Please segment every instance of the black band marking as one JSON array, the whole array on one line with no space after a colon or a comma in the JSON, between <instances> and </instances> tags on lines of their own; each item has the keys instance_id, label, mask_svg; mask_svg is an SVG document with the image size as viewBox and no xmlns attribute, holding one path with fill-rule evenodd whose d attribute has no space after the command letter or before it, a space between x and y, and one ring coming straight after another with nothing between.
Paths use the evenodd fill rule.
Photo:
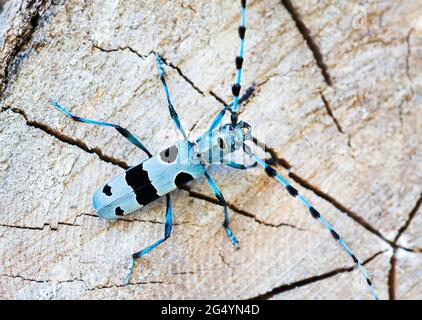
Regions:
<instances>
[{"instance_id":1,"label":"black band marking","mask_svg":"<svg viewBox=\"0 0 422 320\"><path fill-rule=\"evenodd\" d=\"M168 163L172 163L176 161L178 154L178 150L177 146L172 146L163 151L159 154L162 161Z\"/></svg>"},{"instance_id":2,"label":"black band marking","mask_svg":"<svg viewBox=\"0 0 422 320\"><path fill-rule=\"evenodd\" d=\"M243 62L244 61L243 57L237 56L235 60L236 67L238 70L242 68Z\"/></svg>"},{"instance_id":3,"label":"black band marking","mask_svg":"<svg viewBox=\"0 0 422 320\"><path fill-rule=\"evenodd\" d=\"M277 174L276 170L269 166L267 166L266 168L265 166L265 170L266 174L270 177L273 177L277 175Z\"/></svg>"},{"instance_id":4,"label":"black band marking","mask_svg":"<svg viewBox=\"0 0 422 320\"><path fill-rule=\"evenodd\" d=\"M335 240L339 240L340 238L340 237L336 231L334 230L330 230L330 231L332 235Z\"/></svg>"},{"instance_id":5,"label":"black band marking","mask_svg":"<svg viewBox=\"0 0 422 320\"><path fill-rule=\"evenodd\" d=\"M171 118L174 119L178 118L178 115L172 104L169 104L169 110Z\"/></svg>"},{"instance_id":6,"label":"black band marking","mask_svg":"<svg viewBox=\"0 0 422 320\"><path fill-rule=\"evenodd\" d=\"M242 26L240 26L239 29L239 36L241 40L242 38L242 41L245 37L246 27Z\"/></svg>"},{"instance_id":7,"label":"black band marking","mask_svg":"<svg viewBox=\"0 0 422 320\"><path fill-rule=\"evenodd\" d=\"M320 213L313 207L310 207L309 210L312 216L312 217L316 219L320 217Z\"/></svg>"},{"instance_id":8,"label":"black band marking","mask_svg":"<svg viewBox=\"0 0 422 320\"><path fill-rule=\"evenodd\" d=\"M352 256L351 256L354 262L354 263L358 264L359 262L360 261L356 258L357 257L352 254Z\"/></svg>"},{"instance_id":9,"label":"black band marking","mask_svg":"<svg viewBox=\"0 0 422 320\"><path fill-rule=\"evenodd\" d=\"M146 205L159 198L157 191L149 179L148 174L143 168L143 164L142 163L126 171L126 175L125 178L127 183L134 191L136 195L136 199L138 203L142 205Z\"/></svg>"},{"instance_id":10,"label":"black band marking","mask_svg":"<svg viewBox=\"0 0 422 320\"><path fill-rule=\"evenodd\" d=\"M128 138L128 137L130 134L128 130L117 125L115 128L116 128L116 130L126 138Z\"/></svg>"},{"instance_id":11,"label":"black band marking","mask_svg":"<svg viewBox=\"0 0 422 320\"><path fill-rule=\"evenodd\" d=\"M232 92L235 97L238 97L241 89L241 85L239 84L234 84L232 87Z\"/></svg>"},{"instance_id":12,"label":"black band marking","mask_svg":"<svg viewBox=\"0 0 422 320\"><path fill-rule=\"evenodd\" d=\"M232 113L231 116L231 122L233 127L235 127L236 126L238 121L238 117L237 113Z\"/></svg>"},{"instance_id":13,"label":"black band marking","mask_svg":"<svg viewBox=\"0 0 422 320\"><path fill-rule=\"evenodd\" d=\"M246 0L241 0L241 4L242 8L245 8L246 6Z\"/></svg>"},{"instance_id":14,"label":"black band marking","mask_svg":"<svg viewBox=\"0 0 422 320\"><path fill-rule=\"evenodd\" d=\"M286 188L290 195L294 197L296 197L298 194L298 190L293 187L294 186L288 185Z\"/></svg>"}]
</instances>

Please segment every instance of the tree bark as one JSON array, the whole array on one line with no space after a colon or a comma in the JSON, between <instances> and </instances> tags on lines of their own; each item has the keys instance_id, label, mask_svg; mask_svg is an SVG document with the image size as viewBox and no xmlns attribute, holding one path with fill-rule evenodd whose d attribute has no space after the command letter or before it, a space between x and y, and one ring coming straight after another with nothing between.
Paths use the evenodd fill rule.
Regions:
<instances>
[{"instance_id":1,"label":"tree bark","mask_svg":"<svg viewBox=\"0 0 422 320\"><path fill-rule=\"evenodd\" d=\"M234 59L239 47L237 29L241 15L238 1L91 1L9 0L1 6L0 19L0 213L0 298L73 299L233 298L298 299L371 299L370 292L351 261L321 225L260 168L243 171L213 165L210 170L229 203L232 230L240 241L240 250L234 250L222 228L223 208L217 204L204 178L173 193L174 225L171 238L136 264L130 286L123 286L123 277L131 254L153 243L164 234L165 199L160 200L121 221L111 223L98 218L91 207L92 192L129 166L138 163L146 156L111 129L72 122L48 104L48 98L54 98L80 116L117 123L135 133L154 154L182 139L170 119L154 60L155 51L165 58L167 78L174 105L191 140L206 130L215 114L231 99L231 86L235 77ZM248 0L243 89L255 83L255 92L241 108L240 118L253 126L253 135L260 141L258 152L272 162L323 213L364 263L382 299L422 299L421 266L422 174L422 8L419 1L331 1Z\"/></svg>"}]
</instances>

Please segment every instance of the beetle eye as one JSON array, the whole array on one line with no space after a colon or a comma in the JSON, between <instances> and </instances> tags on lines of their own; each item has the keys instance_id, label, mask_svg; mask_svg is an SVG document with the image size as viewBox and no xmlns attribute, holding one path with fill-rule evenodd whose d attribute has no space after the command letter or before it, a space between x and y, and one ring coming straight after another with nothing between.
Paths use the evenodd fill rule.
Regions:
<instances>
[{"instance_id":1,"label":"beetle eye","mask_svg":"<svg viewBox=\"0 0 422 320\"><path fill-rule=\"evenodd\" d=\"M224 149L225 145L224 141L220 136L218 139L218 145L220 149Z\"/></svg>"}]
</instances>

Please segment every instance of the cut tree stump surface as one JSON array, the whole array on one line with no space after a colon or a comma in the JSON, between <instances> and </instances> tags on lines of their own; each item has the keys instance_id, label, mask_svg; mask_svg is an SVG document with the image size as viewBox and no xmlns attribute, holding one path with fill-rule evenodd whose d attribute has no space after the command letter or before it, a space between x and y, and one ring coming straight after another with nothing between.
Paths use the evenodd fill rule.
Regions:
<instances>
[{"instance_id":1,"label":"cut tree stump surface","mask_svg":"<svg viewBox=\"0 0 422 320\"><path fill-rule=\"evenodd\" d=\"M234 250L223 229L223 209L216 202L204 178L173 193L174 225L172 238L138 262L129 286L123 286L123 277L131 254L159 239L163 235L165 203L163 198L119 222L107 222L97 217L91 206L92 192L129 166L138 163L145 155L111 129L72 122L48 104L48 98L54 98L80 116L117 123L135 133L154 154L181 139L171 122L153 56L158 51L165 59L168 82L175 106L191 139L204 132L214 116L231 98L230 88L235 76L234 58L239 47L237 31L240 17L239 1L91 1L9 0L0 2L0 208L0 298L75 299L231 298L238 299L370 299L370 292L352 262L324 228L259 168L243 171L214 166L209 169L230 204L231 227L240 241L241 250ZM335 227L365 265L382 299L422 299L422 290L422 46L422 7L419 1L331 1L248 0L243 88L256 83L255 93L241 108L241 118L252 124L255 137L267 148L257 150L276 165Z\"/></svg>"}]
</instances>

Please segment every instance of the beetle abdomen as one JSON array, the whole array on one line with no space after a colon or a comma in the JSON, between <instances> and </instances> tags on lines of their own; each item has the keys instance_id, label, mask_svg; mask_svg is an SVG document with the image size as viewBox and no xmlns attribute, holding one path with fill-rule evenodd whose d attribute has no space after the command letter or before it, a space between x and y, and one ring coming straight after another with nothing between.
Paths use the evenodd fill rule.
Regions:
<instances>
[{"instance_id":1,"label":"beetle abdomen","mask_svg":"<svg viewBox=\"0 0 422 320\"><path fill-rule=\"evenodd\" d=\"M162 196L172 191L182 184L186 183L203 175L205 171L203 164L195 157L192 154L192 147L189 142L184 140L175 145L129 169L95 192L93 198L93 207L99 216L108 219L115 219L121 216L126 215L152 202Z\"/></svg>"}]
</instances>

